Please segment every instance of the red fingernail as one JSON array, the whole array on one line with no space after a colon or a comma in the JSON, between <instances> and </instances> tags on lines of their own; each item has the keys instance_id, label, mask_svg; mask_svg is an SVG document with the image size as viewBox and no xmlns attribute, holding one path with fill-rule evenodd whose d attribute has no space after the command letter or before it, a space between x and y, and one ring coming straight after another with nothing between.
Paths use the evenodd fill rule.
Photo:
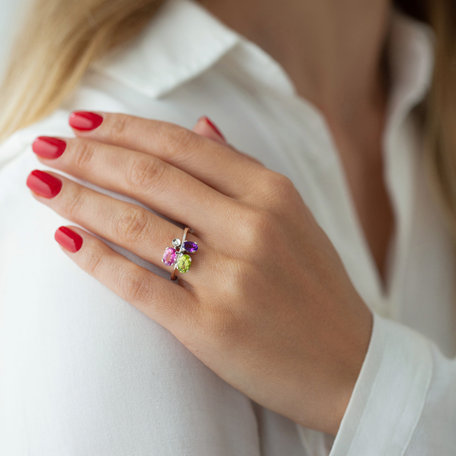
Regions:
<instances>
[{"instance_id":1,"label":"red fingernail","mask_svg":"<svg viewBox=\"0 0 456 456\"><path fill-rule=\"evenodd\" d=\"M56 196L60 191L62 186L62 181L50 174L39 170L33 170L29 175L27 179L26 184L32 191L41 196L48 198L52 198Z\"/></svg>"},{"instance_id":2,"label":"red fingernail","mask_svg":"<svg viewBox=\"0 0 456 456\"><path fill-rule=\"evenodd\" d=\"M40 136L36 138L32 144L32 149L38 156L49 159L55 159L61 156L66 148L66 142L60 139L52 137L44 136Z\"/></svg>"},{"instance_id":3,"label":"red fingernail","mask_svg":"<svg viewBox=\"0 0 456 456\"><path fill-rule=\"evenodd\" d=\"M56 231L54 237L57 242L63 247L67 250L73 253L78 251L81 247L83 242L83 238L79 234L67 227L61 225Z\"/></svg>"},{"instance_id":4,"label":"red fingernail","mask_svg":"<svg viewBox=\"0 0 456 456\"><path fill-rule=\"evenodd\" d=\"M203 117L203 118L213 130L213 131L223 139L225 140L225 138L224 136L215 124L206 116Z\"/></svg>"},{"instance_id":5,"label":"red fingernail","mask_svg":"<svg viewBox=\"0 0 456 456\"><path fill-rule=\"evenodd\" d=\"M83 111L74 111L70 114L69 121L69 125L73 128L78 130L87 131L92 130L98 127L103 121L103 117L98 114L93 112Z\"/></svg>"}]
</instances>

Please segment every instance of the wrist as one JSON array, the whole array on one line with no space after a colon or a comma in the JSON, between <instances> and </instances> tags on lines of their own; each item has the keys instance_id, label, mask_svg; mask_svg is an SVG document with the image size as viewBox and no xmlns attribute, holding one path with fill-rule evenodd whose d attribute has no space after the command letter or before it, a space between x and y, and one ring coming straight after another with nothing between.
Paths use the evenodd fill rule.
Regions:
<instances>
[{"instance_id":1,"label":"wrist","mask_svg":"<svg viewBox=\"0 0 456 456\"><path fill-rule=\"evenodd\" d=\"M366 320L370 323L363 325L364 330L360 331L358 343L356 344L351 356L349 357L343 377L339 377L338 387L339 391L335 400L334 412L331 417L330 424L330 434L336 436L343 418L345 414L366 357L371 338L373 322L373 316L370 310L366 309Z\"/></svg>"}]
</instances>

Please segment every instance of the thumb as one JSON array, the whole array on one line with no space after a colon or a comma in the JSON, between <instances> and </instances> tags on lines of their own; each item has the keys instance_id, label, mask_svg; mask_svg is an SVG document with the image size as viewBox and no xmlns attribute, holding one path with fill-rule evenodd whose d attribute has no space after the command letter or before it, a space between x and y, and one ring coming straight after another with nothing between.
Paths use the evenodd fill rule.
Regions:
<instances>
[{"instance_id":1,"label":"thumb","mask_svg":"<svg viewBox=\"0 0 456 456\"><path fill-rule=\"evenodd\" d=\"M229 144L221 132L218 128L207 116L204 116L199 118L196 124L193 129L195 133L213 140L221 144L229 147L236 153L242 155L251 160L264 167L265 165L261 162L255 158L249 155L239 151Z\"/></svg>"},{"instance_id":2,"label":"thumb","mask_svg":"<svg viewBox=\"0 0 456 456\"><path fill-rule=\"evenodd\" d=\"M227 141L221 132L215 124L208 118L208 117L204 116L199 118L196 124L193 129L193 131L199 134L222 144L227 145Z\"/></svg>"}]
</instances>

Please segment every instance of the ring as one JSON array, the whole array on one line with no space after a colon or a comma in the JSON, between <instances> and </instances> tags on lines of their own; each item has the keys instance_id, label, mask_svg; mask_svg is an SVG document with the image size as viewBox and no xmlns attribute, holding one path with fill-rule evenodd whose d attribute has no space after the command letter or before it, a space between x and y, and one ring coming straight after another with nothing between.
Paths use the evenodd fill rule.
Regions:
<instances>
[{"instance_id":1,"label":"ring","mask_svg":"<svg viewBox=\"0 0 456 456\"><path fill-rule=\"evenodd\" d=\"M168 266L173 266L173 270L171 274L170 280L176 280L176 268L181 274L189 271L192 262L192 258L188 253L195 253L198 249L198 244L195 242L186 240L187 233L190 229L189 227L185 227L182 238L182 242L180 239L176 238L172 240L172 247L166 247L163 255L162 262Z\"/></svg>"}]
</instances>

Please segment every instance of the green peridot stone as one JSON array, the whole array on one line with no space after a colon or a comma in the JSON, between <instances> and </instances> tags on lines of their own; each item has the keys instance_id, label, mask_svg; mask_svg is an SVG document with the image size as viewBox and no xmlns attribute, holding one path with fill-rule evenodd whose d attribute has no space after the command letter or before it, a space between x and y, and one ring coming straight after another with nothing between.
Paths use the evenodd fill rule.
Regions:
<instances>
[{"instance_id":1,"label":"green peridot stone","mask_svg":"<svg viewBox=\"0 0 456 456\"><path fill-rule=\"evenodd\" d=\"M190 268L192 260L189 254L183 254L178 258L177 263L177 268L179 272L183 273L187 272Z\"/></svg>"}]
</instances>

